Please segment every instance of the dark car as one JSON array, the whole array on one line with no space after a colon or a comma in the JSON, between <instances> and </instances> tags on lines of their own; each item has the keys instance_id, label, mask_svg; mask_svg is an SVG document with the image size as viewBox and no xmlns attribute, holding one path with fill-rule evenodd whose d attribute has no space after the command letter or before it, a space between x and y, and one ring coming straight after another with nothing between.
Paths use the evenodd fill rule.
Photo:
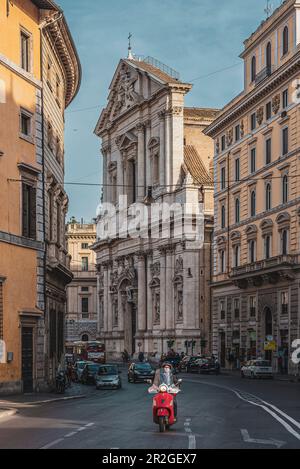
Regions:
<instances>
[{"instance_id":1,"label":"dark car","mask_svg":"<svg viewBox=\"0 0 300 469\"><path fill-rule=\"evenodd\" d=\"M99 391L99 389L113 388L117 389L121 389L122 385L121 381L120 374L121 373L116 365L101 365L96 376L96 387Z\"/></svg>"},{"instance_id":2,"label":"dark car","mask_svg":"<svg viewBox=\"0 0 300 469\"><path fill-rule=\"evenodd\" d=\"M145 362L147 363L133 363L129 366L128 373L128 382L133 382L153 380L155 373L155 371L150 364L150 363Z\"/></svg>"},{"instance_id":3,"label":"dark car","mask_svg":"<svg viewBox=\"0 0 300 469\"><path fill-rule=\"evenodd\" d=\"M200 374L204 374L205 373L209 374L212 373L217 375L220 374L220 367L219 362L212 360L207 360L202 360L198 365Z\"/></svg>"},{"instance_id":4,"label":"dark car","mask_svg":"<svg viewBox=\"0 0 300 469\"><path fill-rule=\"evenodd\" d=\"M197 372L198 374L199 370L199 362L201 359L202 358L195 356L191 356L189 360L186 365L186 372L190 373Z\"/></svg>"},{"instance_id":5,"label":"dark car","mask_svg":"<svg viewBox=\"0 0 300 469\"><path fill-rule=\"evenodd\" d=\"M81 375L81 383L84 384L95 384L96 382L96 376L98 373L99 367L102 365L94 363L93 363L89 363L85 365Z\"/></svg>"}]
</instances>

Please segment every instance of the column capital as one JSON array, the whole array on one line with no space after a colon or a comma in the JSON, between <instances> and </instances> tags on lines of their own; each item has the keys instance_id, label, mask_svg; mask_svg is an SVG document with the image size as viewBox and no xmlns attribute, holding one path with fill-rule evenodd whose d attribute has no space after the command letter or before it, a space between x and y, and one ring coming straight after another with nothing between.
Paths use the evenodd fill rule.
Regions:
<instances>
[{"instance_id":1,"label":"column capital","mask_svg":"<svg viewBox=\"0 0 300 469\"><path fill-rule=\"evenodd\" d=\"M143 132L145 127L144 123L140 122L136 125L136 127L135 128L138 133L139 133Z\"/></svg>"},{"instance_id":2,"label":"column capital","mask_svg":"<svg viewBox=\"0 0 300 469\"><path fill-rule=\"evenodd\" d=\"M162 121L165 119L166 115L166 110L161 110L163 111L159 111L158 114L159 119Z\"/></svg>"}]
</instances>

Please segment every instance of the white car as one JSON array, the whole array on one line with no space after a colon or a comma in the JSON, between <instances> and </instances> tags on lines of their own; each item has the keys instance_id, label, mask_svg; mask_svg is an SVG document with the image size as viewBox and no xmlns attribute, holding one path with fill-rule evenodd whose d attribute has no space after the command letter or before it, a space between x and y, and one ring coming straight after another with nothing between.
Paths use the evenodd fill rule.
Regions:
<instances>
[{"instance_id":1,"label":"white car","mask_svg":"<svg viewBox=\"0 0 300 469\"><path fill-rule=\"evenodd\" d=\"M270 361L266 360L252 360L248 362L241 368L241 374L242 378L247 377L255 379L256 378L268 378L273 379L274 375L273 373L273 369Z\"/></svg>"}]
</instances>

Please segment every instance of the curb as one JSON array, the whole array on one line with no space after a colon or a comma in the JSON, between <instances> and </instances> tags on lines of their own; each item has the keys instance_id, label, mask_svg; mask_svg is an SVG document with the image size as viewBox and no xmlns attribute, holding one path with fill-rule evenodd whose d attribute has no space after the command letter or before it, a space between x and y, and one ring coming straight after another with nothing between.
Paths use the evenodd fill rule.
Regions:
<instances>
[{"instance_id":1,"label":"curb","mask_svg":"<svg viewBox=\"0 0 300 469\"><path fill-rule=\"evenodd\" d=\"M86 398L89 396L87 395L80 395L76 396L71 396L58 398L43 400L44 401L39 401L25 402L21 404L28 405L35 405L48 404L48 403L64 401L72 400Z\"/></svg>"},{"instance_id":2,"label":"curb","mask_svg":"<svg viewBox=\"0 0 300 469\"><path fill-rule=\"evenodd\" d=\"M4 411L0 411L0 420L6 418L11 417L17 414L19 412L15 409L11 409L11 410Z\"/></svg>"}]
</instances>

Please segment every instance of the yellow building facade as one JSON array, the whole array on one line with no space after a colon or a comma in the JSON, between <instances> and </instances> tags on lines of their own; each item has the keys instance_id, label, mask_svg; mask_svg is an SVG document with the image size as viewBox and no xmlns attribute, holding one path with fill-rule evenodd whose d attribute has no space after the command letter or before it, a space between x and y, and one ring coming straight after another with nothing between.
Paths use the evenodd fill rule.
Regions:
<instances>
[{"instance_id":1,"label":"yellow building facade","mask_svg":"<svg viewBox=\"0 0 300 469\"><path fill-rule=\"evenodd\" d=\"M69 260L65 249L64 226L67 203L67 197L62 187L63 175L63 147L64 109L73 99L79 88L81 73L79 60L68 28L61 10L52 0L14 0L0 3L0 306L0 393L38 391L48 387L54 372L50 375L49 369L57 364L58 356L63 350L64 337L65 289L72 276L68 268ZM56 322L62 325L61 339L59 344L56 330L50 324L48 307L51 288L57 288L57 300L60 304L61 319ZM51 46L56 74L55 97L44 91L47 80L46 63ZM51 256L49 232L60 232L56 252ZM61 215L61 222L56 212L58 205L49 207L47 195L54 188ZM48 119L55 119L52 132L53 148L51 153L47 125ZM55 31L60 21L60 35ZM49 270L54 273L49 281ZM63 274L63 281L58 280Z\"/></svg>"},{"instance_id":2,"label":"yellow building facade","mask_svg":"<svg viewBox=\"0 0 300 469\"><path fill-rule=\"evenodd\" d=\"M245 48L241 56L244 61L245 76L244 91L228 104L205 133L215 139L214 173L215 177L214 281L213 286L213 352L219 355L222 365L239 367L240 363L246 359L264 357L272 360L275 369L284 373L296 371L291 356L293 341L300 336L300 303L299 290L300 274L299 243L300 217L299 207L300 195L299 187L300 161L299 87L300 67L300 0L287 0L244 42Z\"/></svg>"}]
</instances>

